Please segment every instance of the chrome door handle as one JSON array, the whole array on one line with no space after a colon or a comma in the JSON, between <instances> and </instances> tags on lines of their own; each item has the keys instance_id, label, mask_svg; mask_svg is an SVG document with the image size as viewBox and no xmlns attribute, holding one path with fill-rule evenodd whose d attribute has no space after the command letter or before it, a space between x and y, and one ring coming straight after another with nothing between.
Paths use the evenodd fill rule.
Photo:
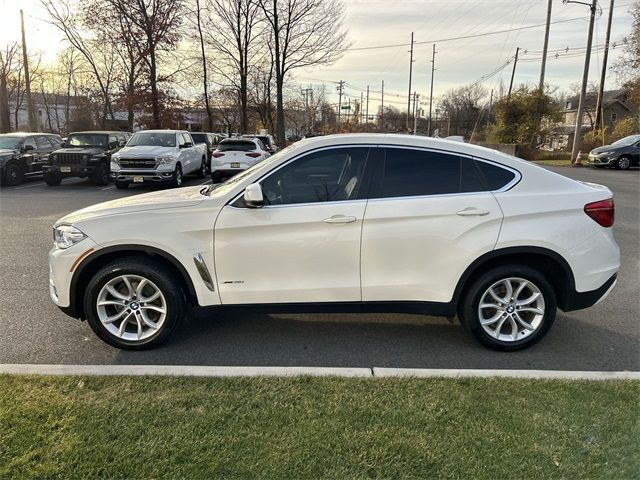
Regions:
<instances>
[{"instance_id":1,"label":"chrome door handle","mask_svg":"<svg viewBox=\"0 0 640 480\"><path fill-rule=\"evenodd\" d=\"M488 210L472 208L473 207L469 207L457 212L456 214L460 216L482 216L486 215L490 213Z\"/></svg>"},{"instance_id":2,"label":"chrome door handle","mask_svg":"<svg viewBox=\"0 0 640 480\"><path fill-rule=\"evenodd\" d=\"M336 215L333 216L322 220L326 223L334 224L338 224L351 223L357 221L356 217L352 216Z\"/></svg>"}]
</instances>

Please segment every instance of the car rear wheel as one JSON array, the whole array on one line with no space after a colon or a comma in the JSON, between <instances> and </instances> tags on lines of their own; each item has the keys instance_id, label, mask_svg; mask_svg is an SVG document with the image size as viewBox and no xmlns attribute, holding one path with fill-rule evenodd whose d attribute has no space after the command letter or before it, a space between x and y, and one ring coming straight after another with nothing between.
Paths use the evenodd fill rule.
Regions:
<instances>
[{"instance_id":1,"label":"car rear wheel","mask_svg":"<svg viewBox=\"0 0 640 480\"><path fill-rule=\"evenodd\" d=\"M144 258L131 257L115 261L99 270L88 284L85 297L85 310L89 324L98 337L110 345L118 348L137 350L153 348L163 343L180 321L185 311L184 295L180 288L176 288L177 282L173 275L161 265Z\"/></svg>"},{"instance_id":2,"label":"car rear wheel","mask_svg":"<svg viewBox=\"0 0 640 480\"><path fill-rule=\"evenodd\" d=\"M207 171L206 159L203 157L201 161L201 165L200 168L197 173L197 177L200 178L205 178Z\"/></svg>"},{"instance_id":3,"label":"car rear wheel","mask_svg":"<svg viewBox=\"0 0 640 480\"><path fill-rule=\"evenodd\" d=\"M10 163L5 169L4 183L9 186L16 186L22 183L23 179L24 173L21 167L16 163Z\"/></svg>"},{"instance_id":4,"label":"car rear wheel","mask_svg":"<svg viewBox=\"0 0 640 480\"><path fill-rule=\"evenodd\" d=\"M109 165L105 162L101 162L96 166L94 170L92 179L95 184L99 186L105 186L109 183L110 179L110 170Z\"/></svg>"},{"instance_id":5,"label":"car rear wheel","mask_svg":"<svg viewBox=\"0 0 640 480\"><path fill-rule=\"evenodd\" d=\"M56 174L52 173L48 173L43 175L43 179L48 186L59 186L61 183L62 178L61 175Z\"/></svg>"},{"instance_id":6,"label":"car rear wheel","mask_svg":"<svg viewBox=\"0 0 640 480\"><path fill-rule=\"evenodd\" d=\"M624 170L629 169L631 165L631 161L630 157L626 156L621 156L623 157L618 158L615 165L615 168Z\"/></svg>"},{"instance_id":7,"label":"car rear wheel","mask_svg":"<svg viewBox=\"0 0 640 480\"><path fill-rule=\"evenodd\" d=\"M183 182L183 177L182 170L180 165L177 165L174 173L173 180L173 186L176 187L181 187Z\"/></svg>"},{"instance_id":8,"label":"car rear wheel","mask_svg":"<svg viewBox=\"0 0 640 480\"><path fill-rule=\"evenodd\" d=\"M527 266L507 265L492 269L475 280L465 293L459 313L462 323L475 337L480 343L494 350L513 351L524 349L534 344L546 335L555 320L557 304L554 291L547 279L538 271Z\"/></svg>"}]
</instances>

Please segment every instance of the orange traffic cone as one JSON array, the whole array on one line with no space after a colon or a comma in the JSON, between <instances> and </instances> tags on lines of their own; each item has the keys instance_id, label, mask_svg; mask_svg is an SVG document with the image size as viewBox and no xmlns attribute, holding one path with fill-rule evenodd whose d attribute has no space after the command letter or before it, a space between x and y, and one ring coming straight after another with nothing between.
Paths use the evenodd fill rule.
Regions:
<instances>
[{"instance_id":1,"label":"orange traffic cone","mask_svg":"<svg viewBox=\"0 0 640 480\"><path fill-rule=\"evenodd\" d=\"M574 167L581 167L583 166L581 162L581 151L578 151L578 152L573 164L571 165Z\"/></svg>"}]
</instances>

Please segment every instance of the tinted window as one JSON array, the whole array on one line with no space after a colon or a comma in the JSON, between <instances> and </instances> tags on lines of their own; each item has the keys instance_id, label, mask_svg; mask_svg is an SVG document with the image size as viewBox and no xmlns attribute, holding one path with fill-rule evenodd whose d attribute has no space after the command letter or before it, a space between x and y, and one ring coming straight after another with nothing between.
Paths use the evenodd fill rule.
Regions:
<instances>
[{"instance_id":1,"label":"tinted window","mask_svg":"<svg viewBox=\"0 0 640 480\"><path fill-rule=\"evenodd\" d=\"M191 136L193 139L195 143L207 143L208 141L208 135L207 135L203 133L192 133Z\"/></svg>"},{"instance_id":2,"label":"tinted window","mask_svg":"<svg viewBox=\"0 0 640 480\"><path fill-rule=\"evenodd\" d=\"M46 150L51 149L51 146L49 142L43 137L36 137L37 148L40 150Z\"/></svg>"},{"instance_id":3,"label":"tinted window","mask_svg":"<svg viewBox=\"0 0 640 480\"><path fill-rule=\"evenodd\" d=\"M274 205L309 203L349 200L358 198L358 193L361 187L368 148L343 148L327 150L310 154L294 161L278 170L261 182L266 205Z\"/></svg>"},{"instance_id":4,"label":"tinted window","mask_svg":"<svg viewBox=\"0 0 640 480\"><path fill-rule=\"evenodd\" d=\"M232 140L225 140L219 144L218 149L220 151L249 151L256 150L256 143L252 141Z\"/></svg>"},{"instance_id":5,"label":"tinted window","mask_svg":"<svg viewBox=\"0 0 640 480\"><path fill-rule=\"evenodd\" d=\"M56 137L50 136L51 137L46 137L48 141L49 141L53 148L57 149L60 148L61 144L61 140Z\"/></svg>"},{"instance_id":6,"label":"tinted window","mask_svg":"<svg viewBox=\"0 0 640 480\"><path fill-rule=\"evenodd\" d=\"M515 178L515 173L495 165L481 161L477 161L476 163L483 175L489 191L499 190L510 182Z\"/></svg>"},{"instance_id":7,"label":"tinted window","mask_svg":"<svg viewBox=\"0 0 640 480\"><path fill-rule=\"evenodd\" d=\"M451 154L418 150L388 148L386 152L386 157L381 197L419 196L481 191L485 189L474 165L474 161L470 159Z\"/></svg>"},{"instance_id":8,"label":"tinted window","mask_svg":"<svg viewBox=\"0 0 640 480\"><path fill-rule=\"evenodd\" d=\"M34 137L26 137L24 141L23 146L31 145L35 150L36 146L35 139Z\"/></svg>"}]
</instances>

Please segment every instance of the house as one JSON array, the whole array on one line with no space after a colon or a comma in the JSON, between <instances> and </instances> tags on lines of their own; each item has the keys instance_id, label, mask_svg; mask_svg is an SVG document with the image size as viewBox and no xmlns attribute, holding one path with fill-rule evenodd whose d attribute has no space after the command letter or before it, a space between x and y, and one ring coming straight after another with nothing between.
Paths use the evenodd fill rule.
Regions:
<instances>
[{"instance_id":1,"label":"house","mask_svg":"<svg viewBox=\"0 0 640 480\"><path fill-rule=\"evenodd\" d=\"M570 149L572 144L575 130L579 97L575 96L566 99L562 107L563 121L555 127L553 133L547 143L546 147L551 150L563 150ZM610 131L616 122L622 119L638 115L637 109L629 103L628 92L622 89L604 91L602 105L604 125ZM581 127L582 134L594 129L596 119L597 92L587 92L585 99Z\"/></svg>"}]
</instances>

